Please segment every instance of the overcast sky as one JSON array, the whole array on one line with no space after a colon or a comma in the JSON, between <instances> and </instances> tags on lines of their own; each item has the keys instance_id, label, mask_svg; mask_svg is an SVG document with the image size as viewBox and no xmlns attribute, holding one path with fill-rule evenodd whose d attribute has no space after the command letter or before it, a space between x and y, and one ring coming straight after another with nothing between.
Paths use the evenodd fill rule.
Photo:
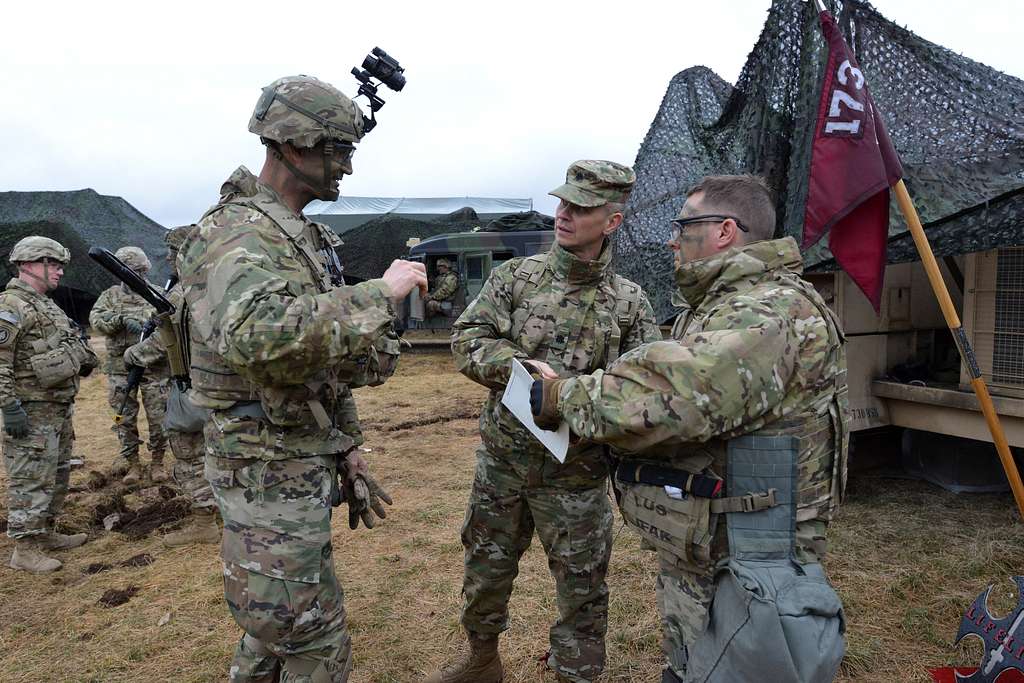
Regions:
<instances>
[{"instance_id":1,"label":"overcast sky","mask_svg":"<svg viewBox=\"0 0 1024 683\"><path fill-rule=\"evenodd\" d=\"M120 196L166 227L195 221L216 198L220 184L239 163L258 173L264 149L245 127L261 88L279 76L303 73L317 76L354 95L356 84L349 72L375 44L397 57L407 69L408 86L399 94L381 89L387 104L379 115L380 125L361 143L354 159L355 173L341 184L342 194L404 197L461 196L531 197L537 209L551 214L555 201L545 193L562 182L567 163L579 158L603 158L632 163L673 74L702 63L733 83L759 34L771 0L632 2L486 2L404 1L304 3L259 2L223 3L205 2L6 3L0 53L0 190L94 190ZM1024 54L1019 43L1024 10L1017 0L875 0L877 10L924 37L1012 75L1024 78Z\"/></svg>"}]
</instances>

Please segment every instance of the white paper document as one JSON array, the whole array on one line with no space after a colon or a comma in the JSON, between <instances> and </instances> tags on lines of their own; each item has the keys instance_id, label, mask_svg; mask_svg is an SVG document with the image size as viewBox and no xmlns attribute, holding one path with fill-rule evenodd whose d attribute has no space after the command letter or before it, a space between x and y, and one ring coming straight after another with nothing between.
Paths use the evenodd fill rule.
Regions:
<instances>
[{"instance_id":1,"label":"white paper document","mask_svg":"<svg viewBox=\"0 0 1024 683\"><path fill-rule=\"evenodd\" d=\"M553 431L543 429L537 426L534 420L530 405L530 392L534 379L518 359L513 358L510 378L502 398L502 403L551 453L560 463L564 463L566 457L569 441L569 429L567 423L562 420L557 430Z\"/></svg>"}]
</instances>

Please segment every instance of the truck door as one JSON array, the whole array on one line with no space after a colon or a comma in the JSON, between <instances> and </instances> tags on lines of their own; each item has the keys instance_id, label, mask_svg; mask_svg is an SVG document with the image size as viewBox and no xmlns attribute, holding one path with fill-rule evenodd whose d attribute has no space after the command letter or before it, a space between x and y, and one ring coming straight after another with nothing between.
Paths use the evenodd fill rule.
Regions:
<instances>
[{"instance_id":1,"label":"truck door","mask_svg":"<svg viewBox=\"0 0 1024 683\"><path fill-rule=\"evenodd\" d=\"M490 252L467 253L464 257L465 268L464 269L466 285L466 300L467 306L479 293L491 270L491 259L492 257Z\"/></svg>"}]
</instances>

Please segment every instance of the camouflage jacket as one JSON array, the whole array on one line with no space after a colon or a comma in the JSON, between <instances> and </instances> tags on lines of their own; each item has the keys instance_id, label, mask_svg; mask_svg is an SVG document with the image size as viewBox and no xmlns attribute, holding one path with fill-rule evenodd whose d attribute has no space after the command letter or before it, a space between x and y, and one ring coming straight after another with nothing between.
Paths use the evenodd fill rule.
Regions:
<instances>
[{"instance_id":1,"label":"camouflage jacket","mask_svg":"<svg viewBox=\"0 0 1024 683\"><path fill-rule=\"evenodd\" d=\"M509 377L511 358L546 361L563 378L594 371L605 366L619 354L661 337L651 306L639 287L614 273L610 265L613 250L607 242L597 261L581 261L555 243L547 254L530 258L538 261L524 282L524 258L512 259L493 270L481 291L453 326L452 347L458 368L465 376L492 389L479 419L483 445L496 457L522 463L540 464L543 476L572 485L591 485L608 474L601 447L590 443L572 447L564 465L560 465L499 401ZM633 306L622 305L631 299Z\"/></svg>"},{"instance_id":2,"label":"camouflage jacket","mask_svg":"<svg viewBox=\"0 0 1024 683\"><path fill-rule=\"evenodd\" d=\"M264 185L242 166L222 186L220 203L206 213L194 234L180 248L177 264L186 304L190 346L191 399L199 406L211 408L214 429L207 428L207 450L223 457L252 457L253 441L267 438L266 429L252 419L239 418L235 406L257 402L276 434L277 446L264 457L299 457L343 452L351 448L354 440L342 426L354 420L354 403L344 381L346 364L367 356L394 321L387 286L382 280L372 280L353 286L332 287L325 254L338 240L330 229L293 212L270 187Z\"/></svg>"},{"instance_id":3,"label":"camouflage jacket","mask_svg":"<svg viewBox=\"0 0 1024 683\"><path fill-rule=\"evenodd\" d=\"M626 354L604 371L566 381L559 388L558 409L574 433L630 451L643 451L638 457L676 457L687 454L686 444L720 443L743 434L833 419L835 428L821 430L823 443L811 444L801 458L827 461L826 469L832 468L832 452L845 454L846 364L842 333L834 317L812 286L800 278L802 259L793 238L759 242L683 265L675 274L680 292L693 308L692 318L674 328L674 340L647 345ZM828 498L833 471L814 473L816 488L804 480L801 503L820 503ZM845 472L845 457L835 461Z\"/></svg>"},{"instance_id":4,"label":"camouflage jacket","mask_svg":"<svg viewBox=\"0 0 1024 683\"><path fill-rule=\"evenodd\" d=\"M125 326L125 320L131 318L144 325L155 312L155 309L141 297L122 284L117 284L102 292L91 310L89 318L90 324L96 331L106 337L107 358L103 370L109 374L126 374L127 370L124 362L123 355L126 349L139 341L139 335L130 333ZM159 371L166 375L168 371L166 367L160 367Z\"/></svg>"},{"instance_id":5,"label":"camouflage jacket","mask_svg":"<svg viewBox=\"0 0 1024 683\"><path fill-rule=\"evenodd\" d=\"M96 362L96 357L71 320L50 298L35 291L31 286L13 277L0 295L0 406L7 405L16 399L22 401L45 401L70 404L80 388L77 367L69 378L49 388L42 387L33 364L50 352L65 356L77 356L80 365L83 358L90 357L92 367Z\"/></svg>"},{"instance_id":6,"label":"camouflage jacket","mask_svg":"<svg viewBox=\"0 0 1024 683\"><path fill-rule=\"evenodd\" d=\"M454 299L459 286L458 276L454 273L450 271L447 273L437 276L432 284L429 294L426 299L440 302Z\"/></svg>"}]
</instances>

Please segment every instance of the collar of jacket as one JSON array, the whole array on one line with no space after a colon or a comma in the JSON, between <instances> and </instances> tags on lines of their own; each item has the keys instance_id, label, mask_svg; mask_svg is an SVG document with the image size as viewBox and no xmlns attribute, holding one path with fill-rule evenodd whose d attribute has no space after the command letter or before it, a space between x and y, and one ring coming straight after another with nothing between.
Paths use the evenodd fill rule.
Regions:
<instances>
[{"instance_id":1,"label":"collar of jacket","mask_svg":"<svg viewBox=\"0 0 1024 683\"><path fill-rule=\"evenodd\" d=\"M48 298L44 295L39 293L29 284L17 277L12 277L8 282L5 289L18 291L22 295L31 297Z\"/></svg>"},{"instance_id":2,"label":"collar of jacket","mask_svg":"<svg viewBox=\"0 0 1024 683\"><path fill-rule=\"evenodd\" d=\"M548 266L557 277L564 279L570 284L577 285L595 285L602 281L609 269L613 251L610 242L607 238L597 259L589 261L580 259L570 252L560 246L557 242L553 243L548 256Z\"/></svg>"},{"instance_id":3,"label":"collar of jacket","mask_svg":"<svg viewBox=\"0 0 1024 683\"><path fill-rule=\"evenodd\" d=\"M678 292L695 311L707 300L715 301L723 294L741 292L749 289L771 272L785 270L800 276L803 269L802 257L795 241L791 236L780 239L761 241L724 251L706 258L686 263L675 270L675 280Z\"/></svg>"},{"instance_id":4,"label":"collar of jacket","mask_svg":"<svg viewBox=\"0 0 1024 683\"><path fill-rule=\"evenodd\" d=\"M262 195L261 199L265 201L272 201L287 206L276 190L269 186L260 182L258 178L243 165L236 169L223 184L220 191L222 203L238 196L255 197Z\"/></svg>"}]
</instances>

